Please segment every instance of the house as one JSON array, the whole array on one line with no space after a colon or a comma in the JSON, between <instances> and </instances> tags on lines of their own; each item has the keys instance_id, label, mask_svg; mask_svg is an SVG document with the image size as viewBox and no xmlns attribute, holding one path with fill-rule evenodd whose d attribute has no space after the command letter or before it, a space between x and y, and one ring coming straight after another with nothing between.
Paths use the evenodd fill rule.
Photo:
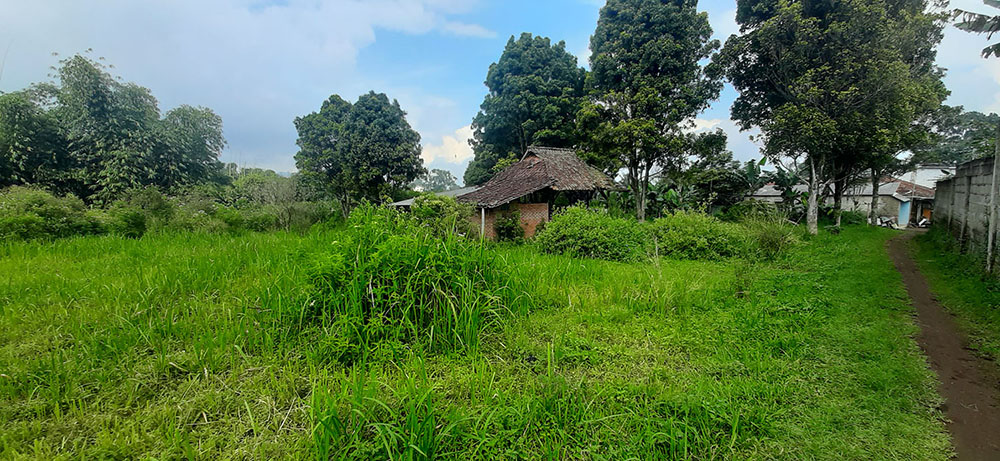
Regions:
<instances>
[{"instance_id":1,"label":"house","mask_svg":"<svg viewBox=\"0 0 1000 461\"><path fill-rule=\"evenodd\" d=\"M494 226L497 218L516 209L519 213L521 225L527 237L534 236L538 225L550 220L556 202L569 204L594 198L599 192L616 189L613 180L602 172L585 163L573 149L567 149L530 146L521 160L505 169L474 191L457 197L458 201L476 205L481 235L492 239L496 237Z\"/></svg>"},{"instance_id":2,"label":"house","mask_svg":"<svg viewBox=\"0 0 1000 461\"><path fill-rule=\"evenodd\" d=\"M901 227L907 226L910 222L917 223L923 218L930 219L933 208L934 189L897 178L888 178L879 185L879 203L878 216L895 218L897 225ZM866 214L870 211L872 189L871 184L861 184L850 187L845 191L843 199L843 206L845 210L858 211ZM776 188L774 184L768 184L752 194L749 199L772 203L782 203L782 192ZM792 189L797 193L806 193L807 185L799 184ZM823 204L830 205L834 204L832 194L827 191Z\"/></svg>"}]
</instances>

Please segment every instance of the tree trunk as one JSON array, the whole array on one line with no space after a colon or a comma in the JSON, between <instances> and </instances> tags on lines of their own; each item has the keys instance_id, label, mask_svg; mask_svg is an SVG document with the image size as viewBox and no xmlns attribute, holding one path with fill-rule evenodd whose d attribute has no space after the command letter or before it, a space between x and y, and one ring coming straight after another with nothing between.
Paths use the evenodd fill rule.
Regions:
<instances>
[{"instance_id":1,"label":"tree trunk","mask_svg":"<svg viewBox=\"0 0 1000 461\"><path fill-rule=\"evenodd\" d=\"M878 226L878 213L879 191L879 175L877 169L871 168L872 194L870 203L869 222L871 226Z\"/></svg>"},{"instance_id":2,"label":"tree trunk","mask_svg":"<svg viewBox=\"0 0 1000 461\"><path fill-rule=\"evenodd\" d=\"M807 221L807 230L812 235L818 235L818 207L819 185L819 172L816 166L815 159L810 158L809 162L810 166L810 172L808 188Z\"/></svg>"},{"instance_id":3,"label":"tree trunk","mask_svg":"<svg viewBox=\"0 0 1000 461\"><path fill-rule=\"evenodd\" d=\"M841 226L843 209L842 207L844 190L846 186L847 178L843 177L841 178L836 178L834 184L834 208L835 226L839 228Z\"/></svg>"},{"instance_id":4,"label":"tree trunk","mask_svg":"<svg viewBox=\"0 0 1000 461\"><path fill-rule=\"evenodd\" d=\"M998 227L998 196L998 182L1000 174L1000 124L998 124L997 133L997 142L995 148L994 162L992 176L990 200L990 206L988 236L987 254L986 271L992 273L994 269L994 259L996 240L996 235Z\"/></svg>"}]
</instances>

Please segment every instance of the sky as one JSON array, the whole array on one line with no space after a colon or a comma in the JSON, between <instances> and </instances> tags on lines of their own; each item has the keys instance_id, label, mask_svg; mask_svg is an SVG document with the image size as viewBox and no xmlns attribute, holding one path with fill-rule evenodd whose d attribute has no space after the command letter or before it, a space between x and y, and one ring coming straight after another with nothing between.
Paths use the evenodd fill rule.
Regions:
<instances>
[{"instance_id":1,"label":"sky","mask_svg":"<svg viewBox=\"0 0 1000 461\"><path fill-rule=\"evenodd\" d=\"M450 170L460 180L472 155L470 124L486 93L484 82L489 65L498 59L508 38L526 31L562 42L586 67L589 43L603 0L292 0L0 0L0 91L15 91L36 82L51 81L52 67L63 57L91 49L91 58L103 57L116 75L151 89L163 112L183 104L209 107L222 116L227 144L222 161L286 172L295 171L296 136L293 119L317 110L326 98L335 93L351 101L372 89L399 101L411 126L420 133L425 167ZM986 38L949 28L939 48L938 64L948 69L946 83L952 93L947 103L985 112L1000 112L1000 59L982 60L978 51L988 43ZM737 92L727 84L720 97L695 120L699 129L723 128L729 136L729 148L740 161L759 157L759 146L750 139L753 132L740 132L728 115ZM716 37L722 40L739 30L735 22L735 1L700 1L699 9L707 11ZM976 0L956 0L950 7L1000 14Z\"/></svg>"}]
</instances>

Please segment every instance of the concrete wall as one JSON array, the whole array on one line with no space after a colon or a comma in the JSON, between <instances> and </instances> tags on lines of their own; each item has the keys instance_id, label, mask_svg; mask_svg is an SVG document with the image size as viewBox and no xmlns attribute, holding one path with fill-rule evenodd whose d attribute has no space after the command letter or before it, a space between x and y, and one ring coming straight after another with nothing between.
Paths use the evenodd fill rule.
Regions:
<instances>
[{"instance_id":1,"label":"concrete wall","mask_svg":"<svg viewBox=\"0 0 1000 461\"><path fill-rule=\"evenodd\" d=\"M945 226L960 244L963 251L979 255L985 260L987 252L988 233L990 210L990 200L994 159L990 157L976 160L959 165L955 177L937 182L933 218L935 226Z\"/></svg>"}]
</instances>

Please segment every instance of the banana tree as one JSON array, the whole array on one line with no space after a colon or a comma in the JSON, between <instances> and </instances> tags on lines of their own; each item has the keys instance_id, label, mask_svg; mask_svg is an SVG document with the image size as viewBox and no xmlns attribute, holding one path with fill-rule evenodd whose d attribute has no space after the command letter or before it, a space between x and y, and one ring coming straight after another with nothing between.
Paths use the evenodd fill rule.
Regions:
<instances>
[{"instance_id":1,"label":"banana tree","mask_svg":"<svg viewBox=\"0 0 1000 461\"><path fill-rule=\"evenodd\" d=\"M993 16L957 9L954 12L955 19L959 21L956 25L959 29L972 33L982 34L986 34L988 40L992 40L993 35L1000 31L1000 15ZM1000 43L995 43L988 46L981 51L984 58L988 58L992 56L1000 57ZM1000 0L983 0L983 4L1000 9Z\"/></svg>"}]
</instances>

